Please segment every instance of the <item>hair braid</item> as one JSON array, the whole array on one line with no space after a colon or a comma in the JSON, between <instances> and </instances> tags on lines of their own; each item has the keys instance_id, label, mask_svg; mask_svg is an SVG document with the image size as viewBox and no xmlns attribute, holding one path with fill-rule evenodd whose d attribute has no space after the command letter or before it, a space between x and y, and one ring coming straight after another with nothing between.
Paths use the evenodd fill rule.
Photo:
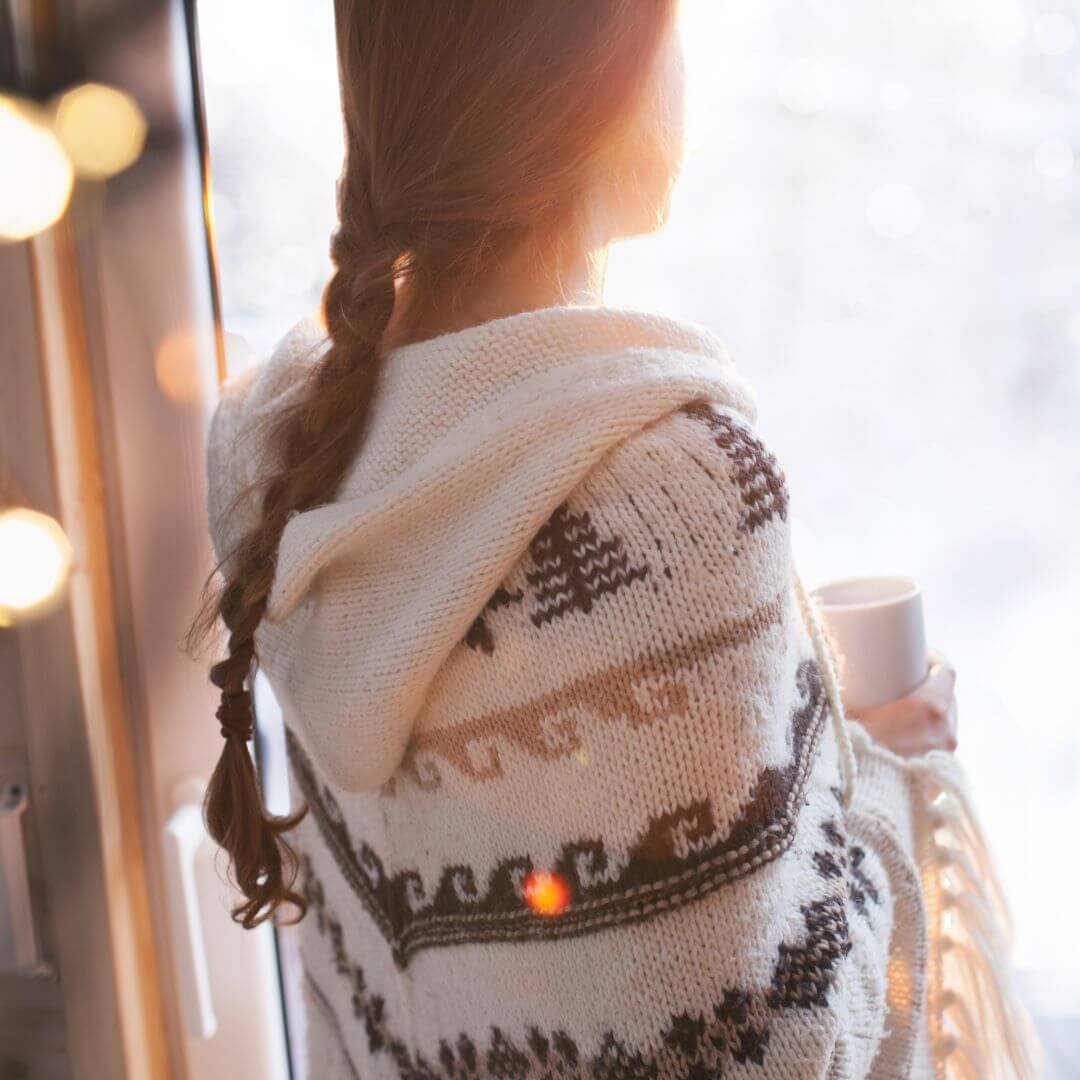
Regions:
<instances>
[{"instance_id":1,"label":"hair braid","mask_svg":"<svg viewBox=\"0 0 1080 1080\"><path fill-rule=\"evenodd\" d=\"M334 0L346 152L338 193L340 227L330 248L335 270L322 298L330 345L311 366L297 399L267 420L262 444L271 452L260 480L233 501L237 508L257 489L258 522L215 567L226 577L221 592L206 599L186 638L190 653L221 617L228 631L228 654L211 668L211 679L222 693L217 715L226 742L207 789L205 812L209 832L228 853L243 900L233 914L248 928L269 917L283 901L306 907L293 885L298 861L285 836L305 812L277 818L266 813L248 747L255 723L248 680L259 663L255 638L271 593L280 540L289 517L333 499L362 444L400 277L410 277L409 306L422 296L443 306L467 281L496 268L501 254L576 210L598 174L612 171L612 150L632 128L651 83L647 77L677 6L676 0L598 0L585 4L555 4L545 0L516 0L512 5L468 0L413 5L373 0ZM400 312L394 338L423 331L407 309Z\"/></svg>"},{"instance_id":2,"label":"hair braid","mask_svg":"<svg viewBox=\"0 0 1080 1080\"><path fill-rule=\"evenodd\" d=\"M254 734L254 709L247 682L257 661L254 634L265 612L274 576L277 548L289 516L333 498L363 437L377 374L381 341L394 307L396 266L400 256L368 235L352 236L342 228L335 236L331 252L336 269L324 293L324 309L331 345L310 372L301 398L274 420L269 443L283 448L281 468L263 482L259 525L239 545L217 608L228 630L228 656L211 667L210 678L222 693L217 714L225 744L206 791L205 816L209 833L230 856L233 877L245 900L234 909L233 917L247 929L266 919L285 901L304 911L306 900L293 888L298 862L285 834L299 822L306 809L281 818L266 813L247 742Z\"/></svg>"}]
</instances>

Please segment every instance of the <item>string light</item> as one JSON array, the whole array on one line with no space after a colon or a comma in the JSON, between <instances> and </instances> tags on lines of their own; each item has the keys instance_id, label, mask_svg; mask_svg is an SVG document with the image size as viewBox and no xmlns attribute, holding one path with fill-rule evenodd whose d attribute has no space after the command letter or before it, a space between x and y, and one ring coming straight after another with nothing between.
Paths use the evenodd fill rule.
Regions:
<instances>
[{"instance_id":1,"label":"string light","mask_svg":"<svg viewBox=\"0 0 1080 1080\"><path fill-rule=\"evenodd\" d=\"M73 557L71 546L60 524L49 515L24 507L13 507L0 511L0 626L11 626L46 613L54 608L63 597L72 567Z\"/></svg>"},{"instance_id":2,"label":"string light","mask_svg":"<svg viewBox=\"0 0 1080 1080\"><path fill-rule=\"evenodd\" d=\"M116 88L96 83L86 83L66 91L59 99L55 108L54 130L80 177L102 179L115 175L130 166L139 157L145 142L147 126L141 110L130 96Z\"/></svg>"},{"instance_id":3,"label":"string light","mask_svg":"<svg viewBox=\"0 0 1080 1080\"><path fill-rule=\"evenodd\" d=\"M63 214L70 199L74 178L72 166L62 146L48 125L48 116L44 111L24 100L0 95L0 160L4 160L4 168L0 170L0 239L15 241L24 240L52 226Z\"/></svg>"}]
</instances>

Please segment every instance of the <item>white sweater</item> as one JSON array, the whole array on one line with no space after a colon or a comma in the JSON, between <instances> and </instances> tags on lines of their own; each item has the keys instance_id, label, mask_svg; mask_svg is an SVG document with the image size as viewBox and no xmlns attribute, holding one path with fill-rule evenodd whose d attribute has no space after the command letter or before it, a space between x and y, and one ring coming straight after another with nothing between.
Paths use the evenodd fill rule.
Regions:
<instances>
[{"instance_id":1,"label":"white sweater","mask_svg":"<svg viewBox=\"0 0 1080 1080\"><path fill-rule=\"evenodd\" d=\"M828 657L811 645L793 587L784 471L753 431L753 399L720 343L701 327L611 308L553 308L518 315L391 351L384 364L369 436L334 501L291 518L282 539L268 613L256 635L257 654L286 715L294 796L311 807L296 836L310 911L300 928L307 988L310 1077L838 1077L931 1075L931 1054L948 1052L947 999L935 1000L934 924L919 881L937 848L926 815L946 769L909 765L878 748L853 726L859 773L850 807L826 690ZM314 323L289 334L269 363L228 383L209 432L210 525L220 558L254 521L251 503L228 509L238 490L273 462L258 444L258 421L289 400L325 344Z\"/></svg>"}]
</instances>

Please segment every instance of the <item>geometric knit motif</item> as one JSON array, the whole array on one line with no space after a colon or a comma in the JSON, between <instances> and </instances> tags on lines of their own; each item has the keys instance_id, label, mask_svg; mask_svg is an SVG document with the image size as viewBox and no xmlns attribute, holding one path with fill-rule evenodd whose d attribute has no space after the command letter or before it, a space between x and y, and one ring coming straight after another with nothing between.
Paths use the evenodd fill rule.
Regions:
<instances>
[{"instance_id":1,"label":"geometric knit motif","mask_svg":"<svg viewBox=\"0 0 1080 1080\"><path fill-rule=\"evenodd\" d=\"M611 726L638 730L667 722L685 713L689 703L690 685L698 665L731 649L752 645L781 625L785 612L783 596L777 596L738 616L714 616L706 627L669 646L653 647L578 678L522 704L495 709L461 721L414 734L397 773L382 789L391 796L410 783L430 792L442 787L444 768L449 765L456 774L478 781L494 781L504 776L503 746L511 746L541 761L559 761L582 751L585 730Z\"/></svg>"},{"instance_id":2,"label":"geometric knit motif","mask_svg":"<svg viewBox=\"0 0 1080 1080\"><path fill-rule=\"evenodd\" d=\"M741 532L753 532L775 516L786 519L789 497L784 473L776 458L748 427L734 420L729 414L717 411L707 402L695 402L684 406L682 412L707 424L714 436L716 444L731 460L734 466L732 478L739 489L742 502L745 508L738 526Z\"/></svg>"},{"instance_id":3,"label":"geometric knit motif","mask_svg":"<svg viewBox=\"0 0 1080 1080\"><path fill-rule=\"evenodd\" d=\"M368 840L351 834L332 792L318 781L314 768L295 736L288 732L289 755L295 781L326 846L357 900L367 909L402 969L420 949L487 941L540 940L570 937L639 921L735 882L783 855L791 845L826 715L823 683L815 662L807 659L797 672L801 697L791 719L791 759L786 766L763 768L736 820L726 831L717 830L710 801L700 799L650 818L634 844L625 852L610 851L603 837L567 839L550 867L536 867L527 852L501 858L485 878L462 862L446 866L436 882L426 882L414 869L387 872L387 861ZM530 908L526 887L531 872L551 868L567 888L567 904L555 920Z\"/></svg>"},{"instance_id":4,"label":"geometric knit motif","mask_svg":"<svg viewBox=\"0 0 1080 1080\"><path fill-rule=\"evenodd\" d=\"M495 648L495 641L485 614L522 601L523 595L520 590L512 592L500 586L486 603L483 611L475 618L463 642L470 648L479 651L491 656Z\"/></svg>"},{"instance_id":5,"label":"geometric knit motif","mask_svg":"<svg viewBox=\"0 0 1080 1080\"><path fill-rule=\"evenodd\" d=\"M363 1025L370 1055L392 1059L401 1077L451 1080L493 1077L591 1077L597 1080L655 1080L660 1077L717 1078L731 1065L767 1065L773 1019L787 1011L826 1008L840 963L851 948L842 882L830 881L826 891L802 906L802 934L778 947L769 984L761 987L725 987L707 1012L673 1012L662 1032L660 1049L640 1048L607 1032L595 1053L587 1055L566 1031L529 1028L524 1038L515 1039L494 1024L483 1043L466 1031L441 1037L436 1061L411 1050L387 1020L384 997L368 984L363 968L350 953L340 919L326 901L325 891L307 856L301 858L300 887L322 934L329 939L335 973L348 982L353 1017ZM312 987L342 1039L341 1023L316 982Z\"/></svg>"},{"instance_id":6,"label":"geometric knit motif","mask_svg":"<svg viewBox=\"0 0 1080 1080\"><path fill-rule=\"evenodd\" d=\"M574 513L564 504L560 505L531 542L529 551L535 565L526 575L528 583L534 588L535 606L530 616L534 625L540 627L571 612L590 613L595 600L647 576L649 568L645 565L631 566L622 541L617 535L600 537L588 512Z\"/></svg>"},{"instance_id":7,"label":"geometric knit motif","mask_svg":"<svg viewBox=\"0 0 1080 1080\"><path fill-rule=\"evenodd\" d=\"M822 831L831 848L814 853L813 862L819 876L826 879L846 878L849 898L853 907L870 923L870 905L881 906L881 897L877 887L865 870L866 851L857 844L847 845L840 823L834 820L823 822Z\"/></svg>"},{"instance_id":8,"label":"geometric knit motif","mask_svg":"<svg viewBox=\"0 0 1080 1080\"><path fill-rule=\"evenodd\" d=\"M279 548L271 599L257 635L259 663L284 708L292 792L310 811L295 831L309 913L299 928L313 1080L633 1078L863 1076L882 1053L893 1075L907 1075L887 973L895 950L918 995L927 966L914 950L919 917L893 871L918 881L905 828L914 787L894 761L861 762L856 802L850 811L832 796L839 764L822 680L794 596L784 473L752 431L753 407L721 349L703 332L637 313L562 308L519 315L389 352L362 451L333 501L291 517ZM307 334L285 345L265 372L231 386L213 420L208 459L212 537L222 559L258 508L233 502L238 487L264 467L255 433L302 388L314 344ZM894 825L903 851L890 853L883 825Z\"/></svg>"},{"instance_id":9,"label":"geometric knit motif","mask_svg":"<svg viewBox=\"0 0 1080 1080\"><path fill-rule=\"evenodd\" d=\"M575 513L564 503L558 507L532 540L529 550L532 565L525 577L533 592L530 620L538 628L572 612L589 613L597 600L647 576L648 565L630 565L622 540L616 535L600 536L588 512ZM491 656L496 644L485 615L524 600L522 592L499 587L471 626L464 640L466 645Z\"/></svg>"}]
</instances>

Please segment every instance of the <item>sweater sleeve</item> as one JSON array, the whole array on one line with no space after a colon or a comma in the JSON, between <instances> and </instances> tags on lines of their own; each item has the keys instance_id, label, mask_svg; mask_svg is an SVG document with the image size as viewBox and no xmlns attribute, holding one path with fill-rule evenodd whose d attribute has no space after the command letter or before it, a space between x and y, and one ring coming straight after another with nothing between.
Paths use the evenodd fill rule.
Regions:
<instances>
[{"instance_id":1,"label":"sweater sleeve","mask_svg":"<svg viewBox=\"0 0 1080 1080\"><path fill-rule=\"evenodd\" d=\"M746 1005L769 1040L759 1047L752 1030L727 1040L733 1063L753 1061L758 1052L769 1076L809 1075L805 1056L814 1042L839 1075L861 1075L884 1064L901 1076L916 1052L922 934L920 899L904 820L892 821L888 797L871 799L883 829L859 828L842 804L839 758L822 680L792 587L788 489L782 468L751 426L737 412L698 403L674 413L614 452L587 480L577 495L598 533L593 558L598 592L642 571L645 619L625 617L609 631L645 622L645 636L624 646L632 663L649 656L652 691L673 711L661 744L650 755L628 754L623 766L665 811L677 815L688 805L708 809L694 819L702 849L718 862L703 887L716 887L702 903L715 920L713 937L698 941ZM913 992L912 1009L898 1010L887 1025L890 949L902 946ZM619 518L639 542L623 562L605 551L605 521L617 535ZM547 607L553 613L573 595L557 589Z\"/></svg>"},{"instance_id":2,"label":"sweater sleeve","mask_svg":"<svg viewBox=\"0 0 1080 1080\"><path fill-rule=\"evenodd\" d=\"M492 596L440 678L439 692L468 684L473 700L486 686L507 705L458 723L446 716L417 726L395 786L439 784L477 816L501 822L492 846L515 843L505 810L508 788L528 792L528 827L552 838L534 840L535 859L555 864L575 901L562 920L581 928L642 924L605 962L618 970L620 947L634 950L642 983L656 982L659 1016L675 1001L659 1037L672 1061L670 1075L716 1075L738 1064L760 1065L767 1076L864 1076L885 1040L887 970L893 926L893 879L870 833L852 835L840 797L839 763L821 679L791 585L788 491L781 466L738 412L702 403L688 405L644 429L608 454L541 527L520 563ZM888 1050L892 1063L910 1060L910 1046ZM679 957L677 985L671 986L673 958ZM573 858L558 843L572 836Z\"/></svg>"}]
</instances>

